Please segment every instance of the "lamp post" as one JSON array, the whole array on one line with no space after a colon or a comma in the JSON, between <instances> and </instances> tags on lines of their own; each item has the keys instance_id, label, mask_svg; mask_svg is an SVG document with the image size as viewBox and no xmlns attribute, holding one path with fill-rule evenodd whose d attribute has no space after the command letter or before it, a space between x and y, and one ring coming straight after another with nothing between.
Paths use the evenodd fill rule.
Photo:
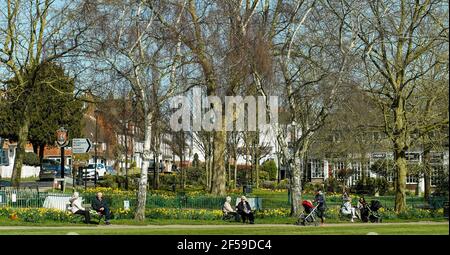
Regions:
<instances>
[{"instance_id":1,"label":"lamp post","mask_svg":"<svg viewBox=\"0 0 450 255\"><path fill-rule=\"evenodd\" d=\"M61 183L61 191L64 191L64 177L65 179L64 172L64 157L65 159L64 152L64 148L67 144L68 139L67 138L67 130L63 127L61 127L61 128L57 130L57 144L59 145L61 153L61 169L60 167L61 173L61 179L63 180Z\"/></svg>"},{"instance_id":2,"label":"lamp post","mask_svg":"<svg viewBox=\"0 0 450 255\"><path fill-rule=\"evenodd\" d=\"M292 147L293 158L292 156L293 161L290 165L290 174L289 172L290 179L290 183L288 191L288 199L290 205L292 201L292 183L293 179L292 178L293 170L291 166L294 165L295 168L296 158L296 151L295 147L296 147L294 143L296 142L296 129L297 123L294 121L292 121L291 126L292 124L293 133L292 131L291 149Z\"/></svg>"},{"instance_id":3,"label":"lamp post","mask_svg":"<svg viewBox=\"0 0 450 255\"><path fill-rule=\"evenodd\" d=\"M98 114L99 112L97 108L94 112L95 116L95 139L94 156L94 165L95 169L94 174L94 187L96 187L98 175L97 172L97 155L98 137Z\"/></svg>"}]
</instances>

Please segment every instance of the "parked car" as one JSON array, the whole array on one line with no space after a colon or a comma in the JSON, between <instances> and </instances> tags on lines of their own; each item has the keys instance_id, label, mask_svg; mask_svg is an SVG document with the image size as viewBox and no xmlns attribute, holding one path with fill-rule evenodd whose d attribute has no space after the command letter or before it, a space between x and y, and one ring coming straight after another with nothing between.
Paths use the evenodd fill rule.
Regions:
<instances>
[{"instance_id":1,"label":"parked car","mask_svg":"<svg viewBox=\"0 0 450 255\"><path fill-rule=\"evenodd\" d=\"M106 173L104 174L109 175L116 175L116 172L112 166L106 166Z\"/></svg>"},{"instance_id":2,"label":"parked car","mask_svg":"<svg viewBox=\"0 0 450 255\"><path fill-rule=\"evenodd\" d=\"M42 165L41 169L39 173L39 180L53 180L56 178L61 178L61 166L59 162L55 160L48 159L44 159ZM71 171L69 167L65 165L64 172L65 177L67 177L71 176Z\"/></svg>"},{"instance_id":3,"label":"parked car","mask_svg":"<svg viewBox=\"0 0 450 255\"><path fill-rule=\"evenodd\" d=\"M0 181L0 187L10 187L12 186L11 181L1 180Z\"/></svg>"},{"instance_id":4,"label":"parked car","mask_svg":"<svg viewBox=\"0 0 450 255\"><path fill-rule=\"evenodd\" d=\"M91 179L93 180L94 178L99 179L103 179L106 173L106 168L104 164L102 163L97 163L97 168L95 171L95 164L93 163L91 164L89 164L86 169L87 171L87 176L85 172L83 172L83 179Z\"/></svg>"}]
</instances>

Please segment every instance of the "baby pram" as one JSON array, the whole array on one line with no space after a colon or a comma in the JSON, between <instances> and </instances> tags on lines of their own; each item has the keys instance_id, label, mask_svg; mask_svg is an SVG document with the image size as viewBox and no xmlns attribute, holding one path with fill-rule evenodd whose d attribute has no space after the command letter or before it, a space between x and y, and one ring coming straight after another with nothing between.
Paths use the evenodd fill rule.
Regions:
<instances>
[{"instance_id":1,"label":"baby pram","mask_svg":"<svg viewBox=\"0 0 450 255\"><path fill-rule=\"evenodd\" d=\"M377 222L382 222L382 218L378 211L382 206L380 202L377 200L372 200L370 203L370 205L366 204L364 206L361 210L361 219L363 222L367 222L369 221L373 223Z\"/></svg>"},{"instance_id":2,"label":"baby pram","mask_svg":"<svg viewBox=\"0 0 450 255\"><path fill-rule=\"evenodd\" d=\"M304 207L304 212L300 215L298 221L297 220L297 225L302 225L304 226L309 225L313 225L318 226L319 224L320 223L316 220L317 214L316 216L317 206L314 206L310 201L306 200L305 199L302 203L303 209Z\"/></svg>"}]
</instances>

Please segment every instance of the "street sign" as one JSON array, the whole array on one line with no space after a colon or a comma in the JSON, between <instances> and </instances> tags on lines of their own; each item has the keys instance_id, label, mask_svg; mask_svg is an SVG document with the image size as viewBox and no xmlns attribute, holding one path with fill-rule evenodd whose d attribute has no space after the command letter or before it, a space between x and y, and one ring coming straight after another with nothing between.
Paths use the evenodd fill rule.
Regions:
<instances>
[{"instance_id":1,"label":"street sign","mask_svg":"<svg viewBox=\"0 0 450 255\"><path fill-rule=\"evenodd\" d=\"M77 154L88 153L91 147L91 142L89 139L85 138L75 138L73 139L72 140L72 153Z\"/></svg>"},{"instance_id":2,"label":"street sign","mask_svg":"<svg viewBox=\"0 0 450 255\"><path fill-rule=\"evenodd\" d=\"M56 141L59 147L65 147L67 144L67 130L66 130L62 127L56 131L57 135L57 139Z\"/></svg>"}]
</instances>

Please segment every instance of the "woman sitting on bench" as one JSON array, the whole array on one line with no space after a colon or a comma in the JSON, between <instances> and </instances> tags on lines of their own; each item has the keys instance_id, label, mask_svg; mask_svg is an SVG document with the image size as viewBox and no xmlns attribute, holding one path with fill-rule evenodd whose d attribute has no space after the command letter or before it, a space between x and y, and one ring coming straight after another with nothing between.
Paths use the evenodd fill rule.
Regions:
<instances>
[{"instance_id":1,"label":"woman sitting on bench","mask_svg":"<svg viewBox=\"0 0 450 255\"><path fill-rule=\"evenodd\" d=\"M231 200L232 200L230 196L227 196L226 199L225 204L224 202L223 208L224 218L234 217L235 221L239 221L239 217L238 213L234 210L233 209L231 205Z\"/></svg>"},{"instance_id":2,"label":"woman sitting on bench","mask_svg":"<svg viewBox=\"0 0 450 255\"><path fill-rule=\"evenodd\" d=\"M79 194L78 192L74 192L72 196L69 200L71 204L71 210L73 214L77 214L84 215L85 219L85 223L88 224L90 223L90 215L89 211L82 207L81 203L81 199L79 199Z\"/></svg>"},{"instance_id":3,"label":"woman sitting on bench","mask_svg":"<svg viewBox=\"0 0 450 255\"><path fill-rule=\"evenodd\" d=\"M249 203L248 202L245 196L243 196L241 197L241 201L237 206L237 210L239 214L242 218L242 221L245 223L247 220L248 219L250 223L250 224L254 224L254 216Z\"/></svg>"}]
</instances>

